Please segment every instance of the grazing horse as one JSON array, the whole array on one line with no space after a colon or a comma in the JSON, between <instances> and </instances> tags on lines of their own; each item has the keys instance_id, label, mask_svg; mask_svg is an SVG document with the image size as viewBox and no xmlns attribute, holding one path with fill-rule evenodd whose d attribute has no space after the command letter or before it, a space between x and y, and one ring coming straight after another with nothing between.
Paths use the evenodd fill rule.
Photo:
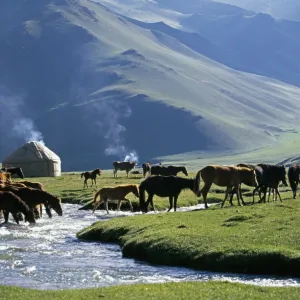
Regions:
<instances>
[{"instance_id":1,"label":"grazing horse","mask_svg":"<svg viewBox=\"0 0 300 300\"><path fill-rule=\"evenodd\" d=\"M189 189L194 192L195 195L197 195L199 191L199 186L195 179L190 178L190 179L174 176L169 176L151 175L141 182L139 187L140 195L139 202L140 200L140 208L143 212L147 213L150 201L153 208L153 196L156 195L160 197L169 197L169 206L168 213L172 209L173 205L173 198L174 200L174 211L176 211L177 204L177 200L179 195L183 189ZM148 198L145 203L145 190L148 194Z\"/></svg>"},{"instance_id":2,"label":"grazing horse","mask_svg":"<svg viewBox=\"0 0 300 300\"><path fill-rule=\"evenodd\" d=\"M27 221L30 223L35 223L35 219L33 213L25 202L20 199L20 197L9 191L0 191L0 210L3 210L4 214L5 222L6 224L8 221L9 213L12 213L13 217L17 224L19 224L19 220L18 215L19 211L25 215L25 222Z\"/></svg>"},{"instance_id":3,"label":"grazing horse","mask_svg":"<svg viewBox=\"0 0 300 300\"><path fill-rule=\"evenodd\" d=\"M151 169L151 165L148 163L143 163L142 166L143 171L143 175L145 178L148 172L150 174Z\"/></svg>"},{"instance_id":4,"label":"grazing horse","mask_svg":"<svg viewBox=\"0 0 300 300\"><path fill-rule=\"evenodd\" d=\"M258 202L266 202L266 196L267 188L271 188L275 189L276 194L278 195L281 202L282 202L282 200L278 190L278 188L280 181L286 186L288 186L286 180L286 171L284 166L282 165L260 164L256 165L260 167L263 169L263 175L259 184L254 190L253 193L253 202L254 204L254 200L255 192L260 189L263 189L264 195L262 199Z\"/></svg>"},{"instance_id":5,"label":"grazing horse","mask_svg":"<svg viewBox=\"0 0 300 300\"><path fill-rule=\"evenodd\" d=\"M11 175L17 174L15 175L17 175L21 178L23 179L24 178L24 174L21 167L14 167L10 168L2 168L1 170L6 172L11 173Z\"/></svg>"},{"instance_id":6,"label":"grazing horse","mask_svg":"<svg viewBox=\"0 0 300 300\"><path fill-rule=\"evenodd\" d=\"M227 187L226 194L221 207L224 207L225 202L227 198L233 187L236 189L237 193L238 205L242 206L240 199L240 184L244 182L249 182L253 187L258 185L256 177L255 171L251 169L243 167L227 166L211 165L205 167L197 173L196 178L199 186L200 184L200 175L204 182L204 186L198 194L199 198L203 194L204 204L205 202L205 208L208 208L206 197L213 183L219 186Z\"/></svg>"},{"instance_id":7,"label":"grazing horse","mask_svg":"<svg viewBox=\"0 0 300 300\"><path fill-rule=\"evenodd\" d=\"M84 184L83 189L86 186L88 189L87 180L90 179L91 179L92 183L92 185L91 185L92 187L94 182L96 187L97 187L96 182L96 177L97 175L101 176L101 170L98 168L94 170L89 172L89 171L81 173L81 179L84 175Z\"/></svg>"},{"instance_id":8,"label":"grazing horse","mask_svg":"<svg viewBox=\"0 0 300 300\"><path fill-rule=\"evenodd\" d=\"M291 165L288 170L288 176L289 182L293 193L293 197L295 200L296 196L297 187L299 183L300 168L300 164L293 164L295 165Z\"/></svg>"},{"instance_id":9,"label":"grazing horse","mask_svg":"<svg viewBox=\"0 0 300 300\"><path fill-rule=\"evenodd\" d=\"M2 191L11 191L18 196L28 205L31 210L35 209L37 205L42 204L45 206L47 215L48 215L50 219L52 217L51 208L60 216L64 215L63 214L61 203L61 199L60 198L49 193L43 190L41 190L30 188L14 188L7 186L0 185L0 189Z\"/></svg>"},{"instance_id":10,"label":"grazing horse","mask_svg":"<svg viewBox=\"0 0 300 300\"><path fill-rule=\"evenodd\" d=\"M122 171L126 171L128 178L128 173L135 167L137 163L135 162L128 162L126 161L122 162L118 161L114 161L113 164L114 171L113 169L114 178L115 177L117 177L117 172L118 170Z\"/></svg>"},{"instance_id":11,"label":"grazing horse","mask_svg":"<svg viewBox=\"0 0 300 300\"><path fill-rule=\"evenodd\" d=\"M100 189L95 195L94 198L94 204L93 213L102 202L104 202L107 213L108 214L109 214L108 207L108 201L111 200L117 200L118 202L117 207L117 211L119 211L122 203L122 201L127 201L130 206L132 212L133 208L130 200L126 198L127 194L132 193L137 197L139 197L139 191L137 185L133 184L131 185L121 185L114 187L108 187ZM100 197L99 201L97 201L98 196Z\"/></svg>"},{"instance_id":12,"label":"grazing horse","mask_svg":"<svg viewBox=\"0 0 300 300\"><path fill-rule=\"evenodd\" d=\"M186 167L182 166L166 166L156 165L151 167L151 175L155 175L170 176L177 176L178 173L181 172L188 176L188 173Z\"/></svg>"}]
</instances>

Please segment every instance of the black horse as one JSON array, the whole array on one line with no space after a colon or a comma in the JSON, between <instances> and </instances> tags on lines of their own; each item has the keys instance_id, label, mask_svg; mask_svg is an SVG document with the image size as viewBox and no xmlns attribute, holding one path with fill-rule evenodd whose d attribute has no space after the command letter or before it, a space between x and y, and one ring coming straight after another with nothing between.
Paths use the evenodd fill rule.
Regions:
<instances>
[{"instance_id":1,"label":"black horse","mask_svg":"<svg viewBox=\"0 0 300 300\"><path fill-rule=\"evenodd\" d=\"M278 190L278 188L280 181L286 186L288 186L286 180L286 171L284 166L282 165L260 164L256 165L260 167L263 169L263 174L261 178L258 186L254 189L253 194L253 202L254 204L254 200L255 192L261 188L264 194L264 195L262 199L258 202L266 202L266 193L268 188L272 188L275 189L276 194L278 195L281 202L282 202L282 200Z\"/></svg>"},{"instance_id":2,"label":"black horse","mask_svg":"<svg viewBox=\"0 0 300 300\"><path fill-rule=\"evenodd\" d=\"M172 209L173 205L173 198L174 200L174 211L176 211L177 204L177 200L180 193L183 189L191 189L197 197L199 190L199 186L197 183L196 179L190 179L174 176L163 176L155 175L147 178L141 183L139 187L140 195L139 199L140 203L140 207L143 212L147 213L150 201L153 208L153 196L156 195L160 197L169 197L169 202L170 206L169 207L168 212ZM145 190L148 194L148 198L145 203Z\"/></svg>"},{"instance_id":3,"label":"black horse","mask_svg":"<svg viewBox=\"0 0 300 300\"><path fill-rule=\"evenodd\" d=\"M188 175L188 173L186 167L182 166L168 166L154 165L156 166L151 166L151 175L155 175L170 176L178 176L176 175L180 172L183 172L187 177Z\"/></svg>"},{"instance_id":4,"label":"black horse","mask_svg":"<svg viewBox=\"0 0 300 300\"><path fill-rule=\"evenodd\" d=\"M17 174L15 175L17 175L21 178L24 179L24 174L21 167L14 167L10 168L1 168L1 171L8 172L6 173L11 173L11 175Z\"/></svg>"},{"instance_id":5,"label":"black horse","mask_svg":"<svg viewBox=\"0 0 300 300\"><path fill-rule=\"evenodd\" d=\"M300 168L300 164L294 164L289 167L288 173L288 177L289 181L293 194L293 197L295 200L296 196L297 187L299 183Z\"/></svg>"}]
</instances>

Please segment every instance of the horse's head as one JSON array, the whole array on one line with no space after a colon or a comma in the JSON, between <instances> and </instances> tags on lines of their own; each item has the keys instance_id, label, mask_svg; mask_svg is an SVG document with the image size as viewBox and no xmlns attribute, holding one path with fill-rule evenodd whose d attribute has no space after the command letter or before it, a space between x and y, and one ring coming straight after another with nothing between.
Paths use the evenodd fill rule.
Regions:
<instances>
[{"instance_id":1,"label":"horse's head","mask_svg":"<svg viewBox=\"0 0 300 300\"><path fill-rule=\"evenodd\" d=\"M284 186L285 184L286 188L288 185L286 179L286 170L284 166L282 164L280 167L279 165L280 171L280 179L282 182Z\"/></svg>"},{"instance_id":2,"label":"horse's head","mask_svg":"<svg viewBox=\"0 0 300 300\"><path fill-rule=\"evenodd\" d=\"M200 171L199 171L196 176L193 183L193 193L198 197L202 196L201 195L200 184L200 175L201 175Z\"/></svg>"},{"instance_id":3,"label":"horse's head","mask_svg":"<svg viewBox=\"0 0 300 300\"><path fill-rule=\"evenodd\" d=\"M30 224L34 224L36 223L33 211L31 210L29 210L25 216L25 222L29 222Z\"/></svg>"},{"instance_id":4,"label":"horse's head","mask_svg":"<svg viewBox=\"0 0 300 300\"><path fill-rule=\"evenodd\" d=\"M187 176L188 176L188 172L186 168L187 167L182 167L181 171Z\"/></svg>"},{"instance_id":5,"label":"horse's head","mask_svg":"<svg viewBox=\"0 0 300 300\"><path fill-rule=\"evenodd\" d=\"M101 174L101 171L98 167L96 170L96 175L97 173L100 177Z\"/></svg>"},{"instance_id":6,"label":"horse's head","mask_svg":"<svg viewBox=\"0 0 300 300\"><path fill-rule=\"evenodd\" d=\"M63 214L63 212L61 204L61 200L57 195L56 197L55 195L54 200L52 200L50 204L48 201L49 205L48 203L49 211L52 207L54 211L60 216L64 215ZM46 212L47 212L47 208L46 207ZM50 217L48 213L47 213L48 215ZM50 213L51 215L51 212Z\"/></svg>"},{"instance_id":7,"label":"horse's head","mask_svg":"<svg viewBox=\"0 0 300 300\"><path fill-rule=\"evenodd\" d=\"M258 183L255 170L248 168L246 169L248 169L250 182L252 186L257 187L258 185Z\"/></svg>"}]
</instances>

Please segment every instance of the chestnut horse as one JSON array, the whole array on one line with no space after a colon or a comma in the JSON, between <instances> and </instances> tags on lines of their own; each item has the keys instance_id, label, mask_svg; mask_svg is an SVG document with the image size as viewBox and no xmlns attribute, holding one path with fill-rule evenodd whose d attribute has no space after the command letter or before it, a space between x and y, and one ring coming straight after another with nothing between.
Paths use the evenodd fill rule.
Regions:
<instances>
[{"instance_id":1,"label":"chestnut horse","mask_svg":"<svg viewBox=\"0 0 300 300\"><path fill-rule=\"evenodd\" d=\"M174 200L174 211L176 211L177 204L177 200L179 195L183 189L189 189L194 192L195 195L198 195L199 190L199 186L196 180L191 178L189 179L176 176L169 176L151 175L141 182L139 187L140 195L139 202L140 200L140 207L143 212L147 213L149 202L154 209L153 203L153 199L154 195L161 197L169 197L169 206L168 213L172 209L173 205L173 198ZM148 194L148 198L145 203L145 190Z\"/></svg>"},{"instance_id":2,"label":"chestnut horse","mask_svg":"<svg viewBox=\"0 0 300 300\"><path fill-rule=\"evenodd\" d=\"M178 173L181 172L185 175L188 176L188 173L186 167L182 166L166 166L156 165L151 167L151 175L155 175L170 176L177 176Z\"/></svg>"},{"instance_id":3,"label":"chestnut horse","mask_svg":"<svg viewBox=\"0 0 300 300\"><path fill-rule=\"evenodd\" d=\"M18 196L28 205L31 210L35 209L37 205L42 204L45 206L47 215L48 215L50 219L52 217L51 208L60 216L64 215L62 209L61 204L61 200L60 198L49 193L43 190L34 189L30 188L15 188L3 185L0 185L0 190L3 191L11 191Z\"/></svg>"},{"instance_id":4,"label":"chestnut horse","mask_svg":"<svg viewBox=\"0 0 300 300\"><path fill-rule=\"evenodd\" d=\"M238 205L242 206L242 203L240 201L240 184L244 182L249 182L253 186L258 186L255 170L243 167L211 165L210 165L205 167L197 173L196 178L199 186L200 184L200 176L204 182L204 187L199 191L198 196L203 195L204 202L205 204L205 208L208 208L207 201L207 195L213 183L219 186L227 187L225 197L222 203L221 207L224 207L225 202L227 198L233 187L234 187L237 192Z\"/></svg>"},{"instance_id":5,"label":"chestnut horse","mask_svg":"<svg viewBox=\"0 0 300 300\"><path fill-rule=\"evenodd\" d=\"M130 200L126 198L127 194L132 193L137 197L139 197L139 191L137 185L133 184L129 185L121 185L114 187L108 187L100 189L95 195L94 198L94 204L93 213L102 202L104 202L107 213L108 214L109 214L108 207L108 201L111 200L117 200L118 202L117 207L117 211L119 211L121 206L122 201L127 201L130 206L132 212L133 208ZM97 201L98 196L99 197L100 197L99 201Z\"/></svg>"},{"instance_id":6,"label":"chestnut horse","mask_svg":"<svg viewBox=\"0 0 300 300\"><path fill-rule=\"evenodd\" d=\"M0 172L0 184L3 183L9 183L13 182L11 180L11 175L10 173Z\"/></svg>"},{"instance_id":7,"label":"chestnut horse","mask_svg":"<svg viewBox=\"0 0 300 300\"><path fill-rule=\"evenodd\" d=\"M83 189L86 186L88 189L87 180L90 179L91 179L92 183L92 185L91 185L92 187L94 182L96 187L97 187L96 182L96 177L97 175L101 176L101 170L98 168L92 171L88 171L81 173L81 179L84 175L84 184Z\"/></svg>"},{"instance_id":8,"label":"chestnut horse","mask_svg":"<svg viewBox=\"0 0 300 300\"><path fill-rule=\"evenodd\" d=\"M9 213L12 213L13 217L17 224L19 224L19 219L17 214L20 212L24 214L25 216L25 221L27 221L30 223L35 223L35 219L33 213L25 202L21 200L18 196L13 193L9 191L0 191L0 210L3 210L5 221L6 224L8 221Z\"/></svg>"}]
</instances>

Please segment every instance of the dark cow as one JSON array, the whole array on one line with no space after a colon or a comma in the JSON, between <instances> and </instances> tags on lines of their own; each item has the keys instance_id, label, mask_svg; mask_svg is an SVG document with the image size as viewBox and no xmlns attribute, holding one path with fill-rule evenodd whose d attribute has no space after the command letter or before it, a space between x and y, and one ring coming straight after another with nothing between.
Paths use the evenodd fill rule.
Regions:
<instances>
[{"instance_id":1,"label":"dark cow","mask_svg":"<svg viewBox=\"0 0 300 300\"><path fill-rule=\"evenodd\" d=\"M129 172L135 167L137 163L135 162L128 162L124 161L122 162L118 161L114 161L116 162L113 162L113 166L114 170L113 171L114 177L117 177L117 172L118 170L122 171L126 171L128 177Z\"/></svg>"}]
</instances>

